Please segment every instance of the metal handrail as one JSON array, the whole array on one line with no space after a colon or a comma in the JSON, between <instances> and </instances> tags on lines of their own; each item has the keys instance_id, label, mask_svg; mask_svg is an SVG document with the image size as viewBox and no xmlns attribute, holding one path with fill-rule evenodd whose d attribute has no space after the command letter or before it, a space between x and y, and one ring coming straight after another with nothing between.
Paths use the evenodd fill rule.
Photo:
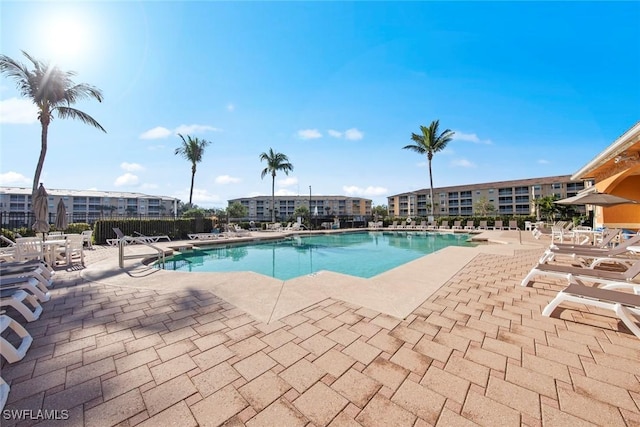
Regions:
<instances>
[{"instance_id":1,"label":"metal handrail","mask_svg":"<svg viewBox=\"0 0 640 427\"><path fill-rule=\"evenodd\" d=\"M122 239L120 239L118 243L119 247L119 264L120 268L124 268L124 260L127 259L142 258L148 256L149 254L128 255L124 255L124 247L133 242L139 243L147 246L157 251L158 253L158 260L162 262L163 269L165 265L165 254L164 250L156 246L152 245L149 241L144 238L138 237L126 236Z\"/></svg>"}]
</instances>

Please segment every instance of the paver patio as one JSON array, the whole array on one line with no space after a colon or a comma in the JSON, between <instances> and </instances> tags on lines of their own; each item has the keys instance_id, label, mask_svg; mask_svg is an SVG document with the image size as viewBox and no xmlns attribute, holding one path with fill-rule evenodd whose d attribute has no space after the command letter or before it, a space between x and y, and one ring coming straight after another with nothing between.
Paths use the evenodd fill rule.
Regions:
<instances>
[{"instance_id":1,"label":"paver patio","mask_svg":"<svg viewBox=\"0 0 640 427\"><path fill-rule=\"evenodd\" d=\"M544 243L523 235L530 245L496 254L481 248L403 319L374 310L365 297L360 305L329 297L266 323L206 289L135 286L137 277L130 277L128 286L91 282L81 277L82 269L57 271L51 299L39 320L25 325L35 340L23 361L2 365L2 377L12 386L1 425L128 426L199 426L236 425L260 426L351 425L376 426L481 425L530 426L591 425L624 426L640 425L640 342L609 312L578 305L565 305L549 318L540 316L543 308L564 285L560 280L538 279L532 287L519 287L520 281L540 256ZM87 266L118 258L116 248L98 246L86 252ZM15 419L11 415L38 415L38 410L66 410L70 418L58 421ZM401 276L419 283L436 273L421 265ZM495 232L495 237L514 241L517 232Z\"/></svg>"}]
</instances>

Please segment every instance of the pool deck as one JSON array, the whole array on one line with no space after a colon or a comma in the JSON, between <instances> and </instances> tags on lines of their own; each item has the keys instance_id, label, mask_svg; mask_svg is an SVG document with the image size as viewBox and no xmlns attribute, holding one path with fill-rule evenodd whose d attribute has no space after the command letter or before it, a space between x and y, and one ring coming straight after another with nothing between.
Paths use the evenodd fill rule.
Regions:
<instances>
[{"instance_id":1,"label":"pool deck","mask_svg":"<svg viewBox=\"0 0 640 427\"><path fill-rule=\"evenodd\" d=\"M117 248L101 246L86 251L86 267L57 270L51 298L39 320L25 325L35 340L23 361L2 365L2 377L12 386L6 409L68 410L70 418L53 425L76 426L190 426L245 425L249 426L360 425L367 426L490 425L525 426L593 425L622 426L640 425L640 342L611 313L578 305L565 305L549 318L540 316L542 309L564 285L560 280L541 279L526 289L518 285L549 242L536 240L528 232L490 231L477 236L497 243L470 248L450 247L367 280L325 271L285 282L253 273L189 273L155 270L136 260L126 260L124 270L118 267ZM49 425L53 422L5 420L2 425ZM165 249L191 245L190 241L159 243ZM142 246L130 246L127 253L150 250Z\"/></svg>"}]
</instances>

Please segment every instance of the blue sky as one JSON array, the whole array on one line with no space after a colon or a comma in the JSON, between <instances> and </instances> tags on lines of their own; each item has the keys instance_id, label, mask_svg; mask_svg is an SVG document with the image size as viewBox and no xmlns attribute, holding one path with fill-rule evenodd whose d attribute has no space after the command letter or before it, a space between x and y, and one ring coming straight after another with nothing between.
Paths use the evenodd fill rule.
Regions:
<instances>
[{"instance_id":1,"label":"blue sky","mask_svg":"<svg viewBox=\"0 0 640 427\"><path fill-rule=\"evenodd\" d=\"M95 2L1 2L0 53L25 62L20 50L78 73L74 81L95 85L103 90L104 102L84 101L75 106L93 116L108 131L107 135L78 121L54 119L49 131L49 148L41 180L49 188L117 190L178 197L188 202L190 163L173 154L180 141L177 131L211 141L195 176L194 203L204 207L225 207L227 199L271 193L271 179L261 180L259 154L271 148L288 155L295 169L287 176L280 174L275 181L277 194L310 194L347 195L371 198L375 204L386 204L386 196L429 186L426 159L401 147L411 143L410 134L435 119L456 133L455 139L432 161L435 187L574 173L640 119L640 2L441 2ZM40 148L40 127L32 106L20 98L13 81L0 76L0 185L30 187Z\"/></svg>"}]
</instances>

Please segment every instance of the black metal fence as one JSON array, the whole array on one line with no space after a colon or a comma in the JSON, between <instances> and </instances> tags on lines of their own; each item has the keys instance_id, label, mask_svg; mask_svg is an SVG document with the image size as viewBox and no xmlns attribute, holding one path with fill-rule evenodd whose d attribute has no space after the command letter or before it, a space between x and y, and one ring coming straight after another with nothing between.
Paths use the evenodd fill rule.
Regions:
<instances>
[{"instance_id":1,"label":"black metal fence","mask_svg":"<svg viewBox=\"0 0 640 427\"><path fill-rule=\"evenodd\" d=\"M67 214L68 223L87 223L92 227L97 220L113 220L136 219L146 220L147 219L174 219L173 215L160 216L140 215L102 215L98 213L75 213L71 214ZM30 228L35 221L35 216L33 212L23 213L25 212L0 212L0 227L9 229ZM53 225L57 217L56 212L49 212L48 222Z\"/></svg>"}]
</instances>

